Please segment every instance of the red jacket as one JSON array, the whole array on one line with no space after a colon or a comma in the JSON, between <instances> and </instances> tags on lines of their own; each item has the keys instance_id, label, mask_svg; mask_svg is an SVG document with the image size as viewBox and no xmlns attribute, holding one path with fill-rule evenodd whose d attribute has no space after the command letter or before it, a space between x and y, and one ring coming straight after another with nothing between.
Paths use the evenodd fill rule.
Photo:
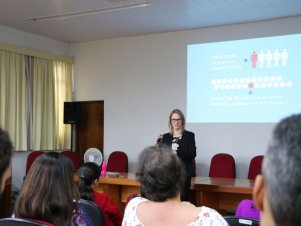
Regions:
<instances>
[{"instance_id":1,"label":"red jacket","mask_svg":"<svg viewBox=\"0 0 301 226\"><path fill-rule=\"evenodd\" d=\"M101 192L94 191L94 201L101 209L104 215L105 225L108 226L121 226L122 221L122 217L119 211L119 207L116 205L111 197L104 193L99 193Z\"/></svg>"}]
</instances>

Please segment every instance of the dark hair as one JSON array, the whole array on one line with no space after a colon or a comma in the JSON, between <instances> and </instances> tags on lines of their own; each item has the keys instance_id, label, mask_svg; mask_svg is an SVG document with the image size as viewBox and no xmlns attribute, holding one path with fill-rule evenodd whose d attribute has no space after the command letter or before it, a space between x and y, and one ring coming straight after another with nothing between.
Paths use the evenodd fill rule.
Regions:
<instances>
[{"instance_id":1,"label":"dark hair","mask_svg":"<svg viewBox=\"0 0 301 226\"><path fill-rule=\"evenodd\" d=\"M79 194L73 178L73 164L69 159L57 152L48 152L38 157L34 162L28 173L24 182L20 193L15 204L15 214L17 217L28 218L46 221L55 225L70 226L74 208L73 200L79 200Z\"/></svg>"},{"instance_id":2,"label":"dark hair","mask_svg":"<svg viewBox=\"0 0 301 226\"><path fill-rule=\"evenodd\" d=\"M92 185L94 181L100 177L100 168L96 163L90 162L86 162L88 163L84 163L78 170L78 187L80 194L81 198L84 199L92 201L94 200L93 193Z\"/></svg>"},{"instance_id":3,"label":"dark hair","mask_svg":"<svg viewBox=\"0 0 301 226\"><path fill-rule=\"evenodd\" d=\"M262 172L267 189L267 194L268 198L276 225L297 226L301 225L301 178L301 114L297 114L284 119L276 125L273 134L272 139L267 152L264 158Z\"/></svg>"},{"instance_id":4,"label":"dark hair","mask_svg":"<svg viewBox=\"0 0 301 226\"><path fill-rule=\"evenodd\" d=\"M139 156L138 167L136 174L138 180L141 184L141 194L146 198L153 201L164 201L168 199L176 197L179 193L183 184L184 178L184 169L181 161L176 154L173 153L171 149L167 146L163 144L158 144L158 145L145 148Z\"/></svg>"},{"instance_id":5,"label":"dark hair","mask_svg":"<svg viewBox=\"0 0 301 226\"><path fill-rule=\"evenodd\" d=\"M2 185L2 181L3 175L7 168L9 167L11 160L13 148L13 146L8 133L0 128L0 186L3 186ZM1 193L2 188L0 187L0 195Z\"/></svg>"}]
</instances>

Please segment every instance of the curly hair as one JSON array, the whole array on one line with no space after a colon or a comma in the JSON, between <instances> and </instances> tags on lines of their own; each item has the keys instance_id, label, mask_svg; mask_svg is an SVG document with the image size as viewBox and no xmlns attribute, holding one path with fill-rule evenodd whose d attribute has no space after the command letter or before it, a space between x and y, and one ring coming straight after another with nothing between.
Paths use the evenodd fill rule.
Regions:
<instances>
[{"instance_id":1,"label":"curly hair","mask_svg":"<svg viewBox=\"0 0 301 226\"><path fill-rule=\"evenodd\" d=\"M159 144L157 145L148 147L143 150L139 157L138 168L136 174L138 180L141 184L141 195L148 199L152 201L156 201L161 202L166 200L172 198L176 197L179 193L183 184L185 176L185 171L180 160L177 155L173 153L171 149L167 146L163 144Z\"/></svg>"}]
</instances>

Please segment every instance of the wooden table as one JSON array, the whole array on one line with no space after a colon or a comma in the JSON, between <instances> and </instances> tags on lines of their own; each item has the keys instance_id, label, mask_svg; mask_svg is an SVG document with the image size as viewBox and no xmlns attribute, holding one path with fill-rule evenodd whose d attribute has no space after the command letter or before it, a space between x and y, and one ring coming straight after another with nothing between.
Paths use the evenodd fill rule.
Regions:
<instances>
[{"instance_id":1,"label":"wooden table","mask_svg":"<svg viewBox=\"0 0 301 226\"><path fill-rule=\"evenodd\" d=\"M192 178L191 189L196 191L196 206L207 206L218 210L221 214L225 214L225 211L234 211L241 200L246 199L252 199L252 193L254 185L254 180L242 179L219 178L201 177Z\"/></svg>"},{"instance_id":2,"label":"wooden table","mask_svg":"<svg viewBox=\"0 0 301 226\"><path fill-rule=\"evenodd\" d=\"M196 198L195 203L199 206L207 206L213 208L217 210L223 215L225 210L231 211L235 210L239 202L243 199L252 199L252 192L254 185L254 180L242 179L215 178L205 177L193 177L191 183L191 190L194 190L196 193ZM129 195L134 193L139 194L140 192L140 184L133 173L121 173L117 174L109 174L105 177L100 177L100 183L97 190L104 192L111 196L114 200L119 206L122 213L124 210L124 205L128 196Z\"/></svg>"},{"instance_id":3,"label":"wooden table","mask_svg":"<svg viewBox=\"0 0 301 226\"><path fill-rule=\"evenodd\" d=\"M114 174L109 172L107 176L103 177L101 176L99 180L99 184L96 190L103 192L107 194L112 197L114 201L119 207L121 213L123 213L127 197L131 194L140 194L140 184L136 179L135 175L132 173L122 173Z\"/></svg>"}]
</instances>

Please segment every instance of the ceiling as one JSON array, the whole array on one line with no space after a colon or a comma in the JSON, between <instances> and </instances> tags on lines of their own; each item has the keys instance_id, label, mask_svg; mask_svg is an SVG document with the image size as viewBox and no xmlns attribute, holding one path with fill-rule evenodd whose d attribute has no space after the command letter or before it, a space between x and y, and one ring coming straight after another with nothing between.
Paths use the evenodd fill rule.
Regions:
<instances>
[{"instance_id":1,"label":"ceiling","mask_svg":"<svg viewBox=\"0 0 301 226\"><path fill-rule=\"evenodd\" d=\"M0 0L1 4L0 11L0 24L33 33L54 38L68 43L89 41L112 38L133 36L153 33L157 33L224 25L268 20L286 17L301 16L301 0ZM56 15L71 14L65 18L53 18L34 22L26 19L40 17L46 17ZM117 8L143 4L144 2L150 5L144 7L130 8L117 10ZM72 15L81 11L80 15ZM100 12L92 12L97 9ZM91 10L91 14L86 12Z\"/></svg>"}]
</instances>

